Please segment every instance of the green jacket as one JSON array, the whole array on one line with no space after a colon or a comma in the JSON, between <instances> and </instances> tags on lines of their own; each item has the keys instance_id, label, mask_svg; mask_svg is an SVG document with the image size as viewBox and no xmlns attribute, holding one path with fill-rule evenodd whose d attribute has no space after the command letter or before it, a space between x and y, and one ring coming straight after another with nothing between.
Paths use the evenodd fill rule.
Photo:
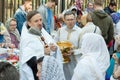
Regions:
<instances>
[{"instance_id":1,"label":"green jacket","mask_svg":"<svg viewBox=\"0 0 120 80\"><path fill-rule=\"evenodd\" d=\"M95 24L96 25L101 29L102 35L104 38L107 44L113 39L114 31L113 23L111 17L106 13L102 10L97 11L99 10L95 10L93 13L92 17L94 25Z\"/></svg>"}]
</instances>

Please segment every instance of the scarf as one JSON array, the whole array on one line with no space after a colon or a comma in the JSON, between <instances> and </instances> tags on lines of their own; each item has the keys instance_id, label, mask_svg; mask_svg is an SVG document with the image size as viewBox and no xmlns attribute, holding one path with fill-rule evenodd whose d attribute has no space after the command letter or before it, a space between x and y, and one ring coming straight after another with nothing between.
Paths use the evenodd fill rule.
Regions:
<instances>
[{"instance_id":1,"label":"scarf","mask_svg":"<svg viewBox=\"0 0 120 80\"><path fill-rule=\"evenodd\" d=\"M38 29L34 27L29 27L31 28L27 31L30 33L38 36L41 36L41 31Z\"/></svg>"},{"instance_id":2,"label":"scarf","mask_svg":"<svg viewBox=\"0 0 120 80\"><path fill-rule=\"evenodd\" d=\"M54 57L49 56L45 56L42 63L42 67L40 80L65 80L63 71L62 70L60 67L59 63L58 63Z\"/></svg>"},{"instance_id":3,"label":"scarf","mask_svg":"<svg viewBox=\"0 0 120 80\"><path fill-rule=\"evenodd\" d=\"M14 30L16 31L10 31L10 33L14 35L16 37L17 41L21 42L20 41L20 35L17 29Z\"/></svg>"}]
</instances>

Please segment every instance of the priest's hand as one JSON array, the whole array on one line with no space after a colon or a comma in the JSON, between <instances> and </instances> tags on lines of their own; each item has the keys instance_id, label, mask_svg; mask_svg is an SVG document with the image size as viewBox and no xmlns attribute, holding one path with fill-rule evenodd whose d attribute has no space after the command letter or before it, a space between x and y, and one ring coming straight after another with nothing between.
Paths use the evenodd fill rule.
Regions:
<instances>
[{"instance_id":1,"label":"priest's hand","mask_svg":"<svg viewBox=\"0 0 120 80\"><path fill-rule=\"evenodd\" d=\"M54 43L50 43L49 45L51 50L54 51L56 51L57 47Z\"/></svg>"},{"instance_id":2,"label":"priest's hand","mask_svg":"<svg viewBox=\"0 0 120 80\"><path fill-rule=\"evenodd\" d=\"M50 47L47 45L44 46L44 51L46 55L50 55Z\"/></svg>"}]
</instances>

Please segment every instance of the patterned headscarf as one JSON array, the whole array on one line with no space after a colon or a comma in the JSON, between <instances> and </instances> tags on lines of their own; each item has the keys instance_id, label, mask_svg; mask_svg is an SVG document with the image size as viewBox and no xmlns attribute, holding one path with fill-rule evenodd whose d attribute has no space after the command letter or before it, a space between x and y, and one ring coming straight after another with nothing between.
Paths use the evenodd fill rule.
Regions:
<instances>
[{"instance_id":1,"label":"patterned headscarf","mask_svg":"<svg viewBox=\"0 0 120 80\"><path fill-rule=\"evenodd\" d=\"M112 13L111 16L114 23L117 24L120 19L120 13Z\"/></svg>"},{"instance_id":2,"label":"patterned headscarf","mask_svg":"<svg viewBox=\"0 0 120 80\"><path fill-rule=\"evenodd\" d=\"M101 70L104 74L109 66L109 63L110 59L108 50L105 42L102 36L94 33L87 33L82 37L81 42L81 50L83 53L83 55L92 55L96 57L94 57L98 63L99 67L100 71Z\"/></svg>"},{"instance_id":3,"label":"patterned headscarf","mask_svg":"<svg viewBox=\"0 0 120 80\"><path fill-rule=\"evenodd\" d=\"M45 56L42 63L42 68L41 73L40 80L65 80L64 74L62 68L61 70L60 66L56 60L56 59L50 56Z\"/></svg>"}]
</instances>

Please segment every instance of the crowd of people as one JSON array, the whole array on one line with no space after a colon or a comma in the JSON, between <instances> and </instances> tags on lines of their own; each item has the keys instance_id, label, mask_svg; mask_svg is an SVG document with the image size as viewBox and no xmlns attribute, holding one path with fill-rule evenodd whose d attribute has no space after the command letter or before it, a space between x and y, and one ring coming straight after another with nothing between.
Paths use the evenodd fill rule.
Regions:
<instances>
[{"instance_id":1,"label":"crowd of people","mask_svg":"<svg viewBox=\"0 0 120 80\"><path fill-rule=\"evenodd\" d=\"M115 8L117 6L115 1L111 1L107 7L103 8L104 0L100 0L88 1L87 5L85 9L83 9L83 0L75 0L75 3L71 5L68 9L57 15L53 15L52 8L54 8L57 0L49 0L44 4L39 6L37 10L32 10L32 0L23 0L21 5L16 11L13 18L9 18L5 23L5 25L0 21L0 80L120 80L120 24L120 10L116 11ZM18 69L15 67L14 62L10 62L16 59L13 55L19 56L19 59L17 58L19 65ZM72 47L66 46L65 42L72 44ZM70 59L66 62L64 62L64 58ZM8 57L14 59L8 61ZM58 42L62 44L62 46L58 45Z\"/></svg>"}]
</instances>

